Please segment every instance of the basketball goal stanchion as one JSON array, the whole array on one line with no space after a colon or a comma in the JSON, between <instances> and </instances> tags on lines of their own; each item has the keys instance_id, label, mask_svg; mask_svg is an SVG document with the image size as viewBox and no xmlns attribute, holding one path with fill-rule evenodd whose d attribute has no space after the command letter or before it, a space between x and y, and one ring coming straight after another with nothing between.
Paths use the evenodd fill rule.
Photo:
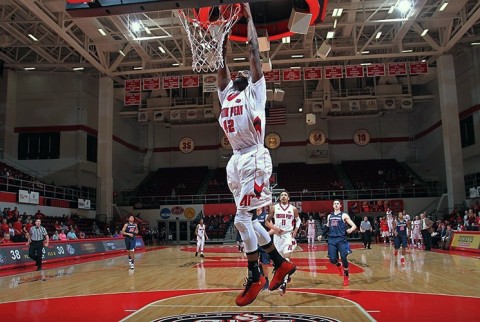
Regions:
<instances>
[{"instance_id":1,"label":"basketball goal stanchion","mask_svg":"<svg viewBox=\"0 0 480 322\"><path fill-rule=\"evenodd\" d=\"M179 9L179 18L183 27L186 31L191 48L192 54L192 70L199 72L212 72L224 66L222 47L225 37L230 31L233 25L237 22L241 15L242 8L240 4L221 5L218 9L212 7L208 7L197 9L193 8L183 9Z\"/></svg>"}]
</instances>

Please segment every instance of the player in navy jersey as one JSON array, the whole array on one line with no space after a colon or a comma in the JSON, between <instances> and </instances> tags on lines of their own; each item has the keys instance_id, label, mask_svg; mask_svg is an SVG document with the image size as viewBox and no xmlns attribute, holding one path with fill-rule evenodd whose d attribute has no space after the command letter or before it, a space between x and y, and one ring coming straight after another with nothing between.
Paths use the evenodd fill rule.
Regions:
<instances>
[{"instance_id":1,"label":"player in navy jersey","mask_svg":"<svg viewBox=\"0 0 480 322\"><path fill-rule=\"evenodd\" d=\"M324 229L323 236L324 237L328 236L328 256L331 263L337 266L340 276L343 276L343 286L349 286L349 264L347 259L349 248L346 238L346 234L349 234L356 230L357 227L347 214L340 210L341 204L339 200L334 200L333 205L334 210L327 218L327 223ZM347 223L351 227L347 229ZM339 252L341 261L339 261Z\"/></svg>"},{"instance_id":2,"label":"player in navy jersey","mask_svg":"<svg viewBox=\"0 0 480 322\"><path fill-rule=\"evenodd\" d=\"M259 255L259 260L263 274L264 275L267 282L264 287L265 288L262 289L267 290L269 285L269 270L270 258L269 256L262 247L258 247ZM266 227L265 223L267 216L267 212L262 209L263 208L258 208L257 211L257 216L258 222L269 232L269 236L273 234L273 231Z\"/></svg>"},{"instance_id":3,"label":"player in navy jersey","mask_svg":"<svg viewBox=\"0 0 480 322\"><path fill-rule=\"evenodd\" d=\"M406 219L404 217L402 212L398 212L398 217L393 222L393 229L395 240L394 238L395 256L399 255L398 254L398 251L400 247L400 245L402 246L401 263L401 264L405 264L405 251L407 247L407 233L408 223Z\"/></svg>"},{"instance_id":4,"label":"player in navy jersey","mask_svg":"<svg viewBox=\"0 0 480 322\"><path fill-rule=\"evenodd\" d=\"M292 275L296 269L295 265L285 260L276 249L267 231L257 221L252 219L257 209L270 205L272 201L272 193L269 187L269 182L272 171L272 161L268 149L264 147L266 117L265 112L266 100L266 83L262 68L262 62L260 58L258 38L249 4L242 2L243 16L247 22L247 33L250 70L238 72L236 78L232 81L226 60L228 35L226 35L223 44L223 51L224 65L217 70L218 95L221 105L221 110L217 111L219 123L233 149L233 154L226 167L228 186L235 199L236 211L234 223L241 235L244 245L248 263L248 274L246 279L244 291L236 297L236 303L239 307L252 303L266 284L266 279L261 273L258 262L259 257L258 244L267 252L274 264L275 272L269 284L269 290L279 289L286 275Z\"/></svg>"},{"instance_id":5,"label":"player in navy jersey","mask_svg":"<svg viewBox=\"0 0 480 322\"><path fill-rule=\"evenodd\" d=\"M128 222L124 225L122 229L121 234L125 236L125 241L126 249L128 253L129 265L131 270L135 269L134 268L134 253L136 241L136 235L139 232L138 227L136 223L134 223L135 217L131 214L128 219Z\"/></svg>"}]
</instances>

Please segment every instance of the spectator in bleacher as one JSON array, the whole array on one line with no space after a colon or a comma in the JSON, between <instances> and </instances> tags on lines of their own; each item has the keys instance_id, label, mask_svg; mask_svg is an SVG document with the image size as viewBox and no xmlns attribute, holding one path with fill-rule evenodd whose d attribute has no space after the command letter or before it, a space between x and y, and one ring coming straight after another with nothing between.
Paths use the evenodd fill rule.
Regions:
<instances>
[{"instance_id":1,"label":"spectator in bleacher","mask_svg":"<svg viewBox=\"0 0 480 322\"><path fill-rule=\"evenodd\" d=\"M74 240L78 239L78 238L74 230L72 228L67 234L67 239L70 240Z\"/></svg>"},{"instance_id":2,"label":"spectator in bleacher","mask_svg":"<svg viewBox=\"0 0 480 322\"><path fill-rule=\"evenodd\" d=\"M15 241L13 242L18 242L22 241L23 237L23 226L20 215L17 219L17 220L13 225L14 231L14 235L12 239Z\"/></svg>"},{"instance_id":3,"label":"spectator in bleacher","mask_svg":"<svg viewBox=\"0 0 480 322\"><path fill-rule=\"evenodd\" d=\"M7 219L2 219L1 229L2 233L2 235L8 234L9 232L9 227L7 221Z\"/></svg>"},{"instance_id":4,"label":"spectator in bleacher","mask_svg":"<svg viewBox=\"0 0 480 322\"><path fill-rule=\"evenodd\" d=\"M56 241L60 240L60 238L58 232L59 231L54 231L54 232L51 239L52 241Z\"/></svg>"},{"instance_id":5,"label":"spectator in bleacher","mask_svg":"<svg viewBox=\"0 0 480 322\"><path fill-rule=\"evenodd\" d=\"M42 219L46 216L40 211L42 210L38 210L36 214L35 213L35 218L38 219Z\"/></svg>"},{"instance_id":6,"label":"spectator in bleacher","mask_svg":"<svg viewBox=\"0 0 480 322\"><path fill-rule=\"evenodd\" d=\"M59 237L59 240L63 241L67 240L67 237L64 230L61 230L59 234L58 233Z\"/></svg>"},{"instance_id":7,"label":"spectator in bleacher","mask_svg":"<svg viewBox=\"0 0 480 322\"><path fill-rule=\"evenodd\" d=\"M31 230L29 229L33 226L32 223L32 219L28 219L27 219L26 223L23 228L23 232L25 236L26 236L26 234ZM30 218L30 216L28 217Z\"/></svg>"},{"instance_id":8,"label":"spectator in bleacher","mask_svg":"<svg viewBox=\"0 0 480 322\"><path fill-rule=\"evenodd\" d=\"M55 231L59 232L60 231L62 230L61 225L60 225L58 220L56 220L54 224L54 227Z\"/></svg>"},{"instance_id":9,"label":"spectator in bleacher","mask_svg":"<svg viewBox=\"0 0 480 322\"><path fill-rule=\"evenodd\" d=\"M10 237L10 234L7 233L7 235L6 233L2 239L0 239L0 244L12 244L13 242Z\"/></svg>"},{"instance_id":10,"label":"spectator in bleacher","mask_svg":"<svg viewBox=\"0 0 480 322\"><path fill-rule=\"evenodd\" d=\"M15 229L13 228L13 224L11 223L8 224L9 229L8 233L10 236L14 236L15 234Z\"/></svg>"},{"instance_id":11,"label":"spectator in bleacher","mask_svg":"<svg viewBox=\"0 0 480 322\"><path fill-rule=\"evenodd\" d=\"M86 235L83 231L79 231L78 235L79 239L85 239Z\"/></svg>"}]
</instances>

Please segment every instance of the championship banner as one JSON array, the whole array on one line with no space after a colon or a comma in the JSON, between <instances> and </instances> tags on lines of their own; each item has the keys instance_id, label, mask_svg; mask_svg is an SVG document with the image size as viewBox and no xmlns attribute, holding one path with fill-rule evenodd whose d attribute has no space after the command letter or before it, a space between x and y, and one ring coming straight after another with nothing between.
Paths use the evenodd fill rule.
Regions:
<instances>
[{"instance_id":1,"label":"championship banner","mask_svg":"<svg viewBox=\"0 0 480 322\"><path fill-rule=\"evenodd\" d=\"M166 112L163 110L159 110L161 111L154 111L153 114L153 121L159 122L161 121L165 121L166 116Z\"/></svg>"},{"instance_id":2,"label":"championship banner","mask_svg":"<svg viewBox=\"0 0 480 322\"><path fill-rule=\"evenodd\" d=\"M323 113L324 109L324 105L323 102L312 102L312 112L315 113Z\"/></svg>"},{"instance_id":3,"label":"championship banner","mask_svg":"<svg viewBox=\"0 0 480 322\"><path fill-rule=\"evenodd\" d=\"M120 251L125 251L125 245L124 238L102 238L100 239L91 239L60 241L50 241L49 246L44 248L43 261L47 262L61 261L72 257L72 259L85 256L91 256L97 254L102 256L105 252ZM11 244L0 245L0 269L7 267L13 268L17 265L31 264L32 266L36 263L28 257L29 246L24 243L15 243ZM142 237L136 237L136 248L141 249L145 247Z\"/></svg>"},{"instance_id":4,"label":"championship banner","mask_svg":"<svg viewBox=\"0 0 480 322\"><path fill-rule=\"evenodd\" d=\"M160 88L160 78L158 77L154 78L143 78L142 83L142 87L144 91L153 90L159 90Z\"/></svg>"},{"instance_id":5,"label":"championship banner","mask_svg":"<svg viewBox=\"0 0 480 322\"><path fill-rule=\"evenodd\" d=\"M426 62L410 62L409 65L409 71L411 75L424 74L428 74L428 63Z\"/></svg>"},{"instance_id":6,"label":"championship banner","mask_svg":"<svg viewBox=\"0 0 480 322\"><path fill-rule=\"evenodd\" d=\"M307 67L303 69L303 76L305 80L311 80L322 79L322 68L320 67Z\"/></svg>"},{"instance_id":7,"label":"championship banner","mask_svg":"<svg viewBox=\"0 0 480 322\"><path fill-rule=\"evenodd\" d=\"M406 75L407 73L406 63L404 62L400 62L402 63L389 63L388 66L388 76L397 76Z\"/></svg>"},{"instance_id":8,"label":"championship banner","mask_svg":"<svg viewBox=\"0 0 480 322\"><path fill-rule=\"evenodd\" d=\"M147 122L148 120L148 113L146 112L138 112L138 122Z\"/></svg>"},{"instance_id":9,"label":"championship banner","mask_svg":"<svg viewBox=\"0 0 480 322\"><path fill-rule=\"evenodd\" d=\"M401 108L404 109L412 109L413 107L413 102L412 98L402 98L401 103Z\"/></svg>"},{"instance_id":10,"label":"championship banner","mask_svg":"<svg viewBox=\"0 0 480 322\"><path fill-rule=\"evenodd\" d=\"M166 77L163 77L162 81L163 83L163 89L170 89L179 88L179 83L180 79L179 76L170 76Z\"/></svg>"},{"instance_id":11,"label":"championship banner","mask_svg":"<svg viewBox=\"0 0 480 322\"><path fill-rule=\"evenodd\" d=\"M349 107L350 111L359 111L360 109L360 101L358 100L351 100L353 101L349 101Z\"/></svg>"},{"instance_id":12,"label":"championship banner","mask_svg":"<svg viewBox=\"0 0 480 322\"><path fill-rule=\"evenodd\" d=\"M281 81L280 76L280 70L276 69L277 70L273 70L264 72L264 77L266 82L279 82Z\"/></svg>"},{"instance_id":13,"label":"championship banner","mask_svg":"<svg viewBox=\"0 0 480 322\"><path fill-rule=\"evenodd\" d=\"M332 100L331 105L330 111L333 112L340 112L341 110L341 101L333 101Z\"/></svg>"},{"instance_id":14,"label":"championship banner","mask_svg":"<svg viewBox=\"0 0 480 322\"><path fill-rule=\"evenodd\" d=\"M366 100L366 109L369 110L377 110L377 100L375 99L369 99L371 100Z\"/></svg>"},{"instance_id":15,"label":"championship banner","mask_svg":"<svg viewBox=\"0 0 480 322\"><path fill-rule=\"evenodd\" d=\"M386 98L384 102L384 109L388 110L392 110L395 109L395 99L393 98Z\"/></svg>"},{"instance_id":16,"label":"championship banner","mask_svg":"<svg viewBox=\"0 0 480 322\"><path fill-rule=\"evenodd\" d=\"M282 72L283 81L300 81L301 79L301 70L299 69L283 69Z\"/></svg>"},{"instance_id":17,"label":"championship banner","mask_svg":"<svg viewBox=\"0 0 480 322\"><path fill-rule=\"evenodd\" d=\"M367 66L367 75L368 77L385 76L385 65L383 64L372 64Z\"/></svg>"},{"instance_id":18,"label":"championship banner","mask_svg":"<svg viewBox=\"0 0 480 322\"><path fill-rule=\"evenodd\" d=\"M178 109L173 109L171 110L170 111L170 120L179 120L181 119L180 110Z\"/></svg>"},{"instance_id":19,"label":"championship banner","mask_svg":"<svg viewBox=\"0 0 480 322\"><path fill-rule=\"evenodd\" d=\"M362 65L347 65L345 68L346 74L346 78L355 78L364 77L364 70Z\"/></svg>"},{"instance_id":20,"label":"championship banner","mask_svg":"<svg viewBox=\"0 0 480 322\"><path fill-rule=\"evenodd\" d=\"M125 80L124 83L124 88L125 92L139 92L141 89L141 79L132 79L128 80Z\"/></svg>"},{"instance_id":21,"label":"championship banner","mask_svg":"<svg viewBox=\"0 0 480 322\"><path fill-rule=\"evenodd\" d=\"M205 119L214 118L215 116L213 110L213 108L204 108L204 117Z\"/></svg>"},{"instance_id":22,"label":"championship banner","mask_svg":"<svg viewBox=\"0 0 480 322\"><path fill-rule=\"evenodd\" d=\"M343 78L343 66L326 66L325 69L325 78L328 79L334 79Z\"/></svg>"},{"instance_id":23,"label":"championship banner","mask_svg":"<svg viewBox=\"0 0 480 322\"><path fill-rule=\"evenodd\" d=\"M454 231L450 247L451 249L458 250L480 253L480 232L476 231Z\"/></svg>"},{"instance_id":24,"label":"championship banner","mask_svg":"<svg viewBox=\"0 0 480 322\"><path fill-rule=\"evenodd\" d=\"M217 75L215 74L206 74L204 75L203 76L203 92L216 92L217 90Z\"/></svg>"},{"instance_id":25,"label":"championship banner","mask_svg":"<svg viewBox=\"0 0 480 322\"><path fill-rule=\"evenodd\" d=\"M199 87L199 75L185 75L183 76L182 77L182 87L185 88L190 88Z\"/></svg>"},{"instance_id":26,"label":"championship banner","mask_svg":"<svg viewBox=\"0 0 480 322\"><path fill-rule=\"evenodd\" d=\"M18 193L18 202L21 203L29 203L30 201L30 196L29 191L25 190L19 190Z\"/></svg>"},{"instance_id":27,"label":"championship banner","mask_svg":"<svg viewBox=\"0 0 480 322\"><path fill-rule=\"evenodd\" d=\"M197 109L187 109L187 112L186 117L188 120L192 120L197 118Z\"/></svg>"},{"instance_id":28,"label":"championship banner","mask_svg":"<svg viewBox=\"0 0 480 322\"><path fill-rule=\"evenodd\" d=\"M131 106L140 105L141 103L141 93L126 93L124 96L124 106Z\"/></svg>"}]
</instances>

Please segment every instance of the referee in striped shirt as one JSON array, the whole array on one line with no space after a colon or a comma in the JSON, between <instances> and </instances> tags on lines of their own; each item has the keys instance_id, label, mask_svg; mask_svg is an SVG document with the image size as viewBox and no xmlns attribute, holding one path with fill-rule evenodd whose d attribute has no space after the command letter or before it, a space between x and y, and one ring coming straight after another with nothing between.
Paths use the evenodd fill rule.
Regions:
<instances>
[{"instance_id":1,"label":"referee in striped shirt","mask_svg":"<svg viewBox=\"0 0 480 322\"><path fill-rule=\"evenodd\" d=\"M44 240L45 242L45 247L48 247L49 241L49 237L47 232L45 228L41 224L41 220L36 218L35 225L31 227L29 232L27 234L27 245L29 245L29 258L36 261L37 271L41 270L43 252Z\"/></svg>"}]
</instances>

